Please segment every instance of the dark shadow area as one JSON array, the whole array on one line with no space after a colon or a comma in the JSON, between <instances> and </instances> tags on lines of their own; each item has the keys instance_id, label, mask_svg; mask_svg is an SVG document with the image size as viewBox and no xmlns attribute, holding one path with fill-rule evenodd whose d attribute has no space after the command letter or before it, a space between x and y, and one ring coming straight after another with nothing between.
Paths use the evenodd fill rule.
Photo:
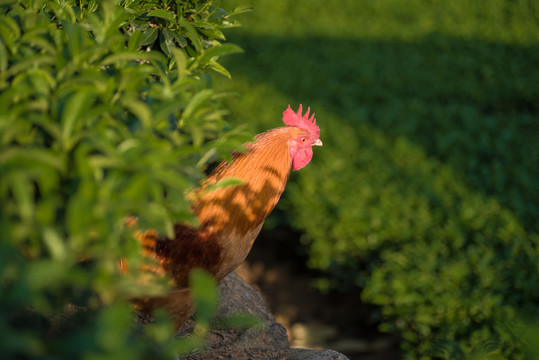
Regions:
<instances>
[{"instance_id":1,"label":"dark shadow area","mask_svg":"<svg viewBox=\"0 0 539 360\"><path fill-rule=\"evenodd\" d=\"M289 228L283 221L278 226L263 229L247 259L236 272L245 280L260 289L277 320L287 328L290 345L297 347L310 347L337 350L352 360L392 360L401 358L399 348L399 340L397 336L381 333L378 329L381 316L380 308L362 301L360 288L322 293L313 286L313 280L322 274L317 271L306 267L308 256L300 242L301 234ZM277 209L271 218L285 219L286 214Z\"/></svg>"},{"instance_id":2,"label":"dark shadow area","mask_svg":"<svg viewBox=\"0 0 539 360\"><path fill-rule=\"evenodd\" d=\"M539 196L539 123L538 119L539 46L521 46L457 38L435 33L418 42L382 41L313 37L305 38L285 38L265 36L232 35L229 40L240 45L245 51L242 61L231 60L227 65L234 77L244 77L253 83L269 83L293 103L305 103L318 108L317 116L323 116L324 112L338 115L339 120L346 124L368 126L393 139L403 137L424 149L426 155L449 165L463 176L469 186L485 196L493 196L515 213L526 230L539 231L539 208L536 200ZM339 124L329 124L321 121L323 139L325 131L332 130L337 133Z\"/></svg>"}]
</instances>

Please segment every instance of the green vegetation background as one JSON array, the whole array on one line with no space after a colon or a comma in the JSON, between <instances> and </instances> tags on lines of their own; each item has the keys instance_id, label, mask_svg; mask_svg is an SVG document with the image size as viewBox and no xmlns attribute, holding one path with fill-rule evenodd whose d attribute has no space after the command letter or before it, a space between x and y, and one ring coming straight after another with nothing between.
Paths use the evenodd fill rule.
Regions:
<instances>
[{"instance_id":1,"label":"green vegetation background","mask_svg":"<svg viewBox=\"0 0 539 360\"><path fill-rule=\"evenodd\" d=\"M241 18L244 26L230 32L229 40L240 45L246 53L227 60L234 81L219 81L216 87L237 93L225 103L231 110L230 120L234 125L248 124L254 133L280 125L281 113L288 104L310 106L316 113L324 146L317 149L309 166L294 174L280 205L287 217L283 220L303 231L311 267L325 271L326 276L317 282L320 289L362 287L365 300L381 306L382 329L400 335L405 358L464 358L471 354L514 359L524 356L528 329L520 320L523 316L532 323L537 319L539 298L539 111L539 3L532 1L448 1L344 0L338 1L302 0L294 1L252 1L253 11Z\"/></svg>"},{"instance_id":2,"label":"green vegetation background","mask_svg":"<svg viewBox=\"0 0 539 360\"><path fill-rule=\"evenodd\" d=\"M172 221L193 221L182 192L198 184L209 161L239 147L247 137L224 122L228 106L230 123L258 132L281 125L281 114L288 104L310 106L316 112L325 147L316 149L311 165L294 174L281 204L286 222L306 233L302 239L309 254L309 265L324 272L317 285L322 289L362 287L365 300L380 306L381 329L400 336L404 358L464 358L470 355L517 359L530 355L526 345L536 340L539 296L539 169L538 162L539 6L533 0L455 1L253 1L254 11L243 16L244 28L221 32L235 25L231 9L250 1L117 1L5 0L0 2L0 347L5 358L170 358L203 345L199 337L175 340L171 322L161 313L153 324L133 331L134 318L128 298L166 292L167 284L132 273L118 274L117 259L126 257L135 270L140 262L140 248L125 224L125 214L139 215L141 226L170 232ZM217 298L210 279L196 273L195 295L206 310L198 314L200 334L207 328ZM240 44L246 52L222 62L220 57L240 50L227 41ZM212 82L211 72L227 76L229 69L234 80ZM223 94L216 90L233 91L222 107ZM69 327L63 315L73 315L74 327Z\"/></svg>"}]
</instances>

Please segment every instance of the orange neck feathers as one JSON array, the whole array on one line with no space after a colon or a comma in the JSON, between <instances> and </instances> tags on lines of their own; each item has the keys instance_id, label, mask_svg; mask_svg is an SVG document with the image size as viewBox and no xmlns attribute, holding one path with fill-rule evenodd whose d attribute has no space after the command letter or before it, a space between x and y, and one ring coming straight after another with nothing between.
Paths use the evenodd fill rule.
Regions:
<instances>
[{"instance_id":1,"label":"orange neck feathers","mask_svg":"<svg viewBox=\"0 0 539 360\"><path fill-rule=\"evenodd\" d=\"M202 195L195 200L193 208L200 221L200 228L204 233L212 234L229 235L230 233L245 234L261 225L277 203L284 189L291 170L291 161L288 140L304 131L294 127L281 127L258 135L255 142L246 144L247 152L234 155L230 163L222 162L202 185L202 190L209 185L214 184L223 178L232 176L243 180L244 184L226 187Z\"/></svg>"}]
</instances>

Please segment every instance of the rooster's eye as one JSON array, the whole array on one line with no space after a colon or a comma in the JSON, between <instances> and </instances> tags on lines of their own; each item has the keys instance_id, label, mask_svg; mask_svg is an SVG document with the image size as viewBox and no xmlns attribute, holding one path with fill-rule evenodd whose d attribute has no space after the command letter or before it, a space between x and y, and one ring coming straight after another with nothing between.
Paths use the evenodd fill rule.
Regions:
<instances>
[{"instance_id":1,"label":"rooster's eye","mask_svg":"<svg viewBox=\"0 0 539 360\"><path fill-rule=\"evenodd\" d=\"M306 140L305 136L304 138L303 136L301 139L302 142L305 142Z\"/></svg>"}]
</instances>

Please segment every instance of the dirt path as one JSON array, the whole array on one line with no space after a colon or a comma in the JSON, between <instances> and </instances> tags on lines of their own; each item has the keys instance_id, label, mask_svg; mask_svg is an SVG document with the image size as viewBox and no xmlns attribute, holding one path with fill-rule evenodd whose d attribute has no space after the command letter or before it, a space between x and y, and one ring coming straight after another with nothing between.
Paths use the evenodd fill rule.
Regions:
<instances>
[{"instance_id":1,"label":"dirt path","mask_svg":"<svg viewBox=\"0 0 539 360\"><path fill-rule=\"evenodd\" d=\"M328 348L341 352L354 360L386 360L399 358L397 338L377 332L379 312L376 308L361 301L359 289L350 293L334 292L327 294L322 294L311 285L317 274L305 266L306 258L300 255L299 235L287 230L274 230L261 233L246 261L237 270L238 275L261 291L277 320L286 327L292 347Z\"/></svg>"}]
</instances>

